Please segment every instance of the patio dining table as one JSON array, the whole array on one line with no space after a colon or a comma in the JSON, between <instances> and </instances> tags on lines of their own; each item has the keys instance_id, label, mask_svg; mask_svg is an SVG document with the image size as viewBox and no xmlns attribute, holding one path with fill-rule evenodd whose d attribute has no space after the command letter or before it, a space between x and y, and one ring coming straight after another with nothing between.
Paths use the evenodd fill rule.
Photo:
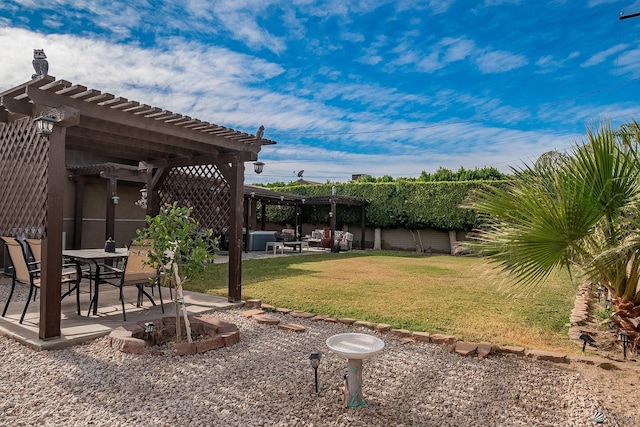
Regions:
<instances>
[{"instance_id":1,"label":"patio dining table","mask_svg":"<svg viewBox=\"0 0 640 427\"><path fill-rule=\"evenodd\" d=\"M99 261L114 260L120 259L128 257L128 248L116 248L114 252L107 252L103 249L90 249L68 250L63 250L63 256L68 258L75 262L89 264L94 266L94 270L91 274L95 283L95 288L89 307L87 315L90 315L92 308L93 310L93 314L96 315L98 303L101 268Z\"/></svg>"}]
</instances>

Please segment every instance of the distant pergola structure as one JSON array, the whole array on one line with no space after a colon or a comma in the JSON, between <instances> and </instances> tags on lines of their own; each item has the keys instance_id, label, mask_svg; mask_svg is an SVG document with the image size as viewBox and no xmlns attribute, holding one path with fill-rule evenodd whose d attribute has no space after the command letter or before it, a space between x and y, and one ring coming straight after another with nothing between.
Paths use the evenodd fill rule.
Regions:
<instances>
[{"instance_id":1,"label":"distant pergola structure","mask_svg":"<svg viewBox=\"0 0 640 427\"><path fill-rule=\"evenodd\" d=\"M192 206L201 226L208 228L215 222L226 222L230 239L229 256L229 301L241 300L243 198L245 162L256 161L262 146L276 142L169 111L105 93L47 75L42 75L0 93L0 235L14 235L19 228L26 237L43 238L39 335L42 340L60 336L61 307L60 295L61 282L64 183L67 178L64 154L76 152L103 161L126 165L115 170L110 182L115 182L132 167L137 167L146 174L148 214L157 214L161 204L175 200ZM47 137L37 132L34 120L42 117L55 122L52 133Z\"/></svg>"},{"instance_id":2,"label":"distant pergola structure","mask_svg":"<svg viewBox=\"0 0 640 427\"><path fill-rule=\"evenodd\" d=\"M257 202L261 202L261 216L262 220L260 229L264 230L266 217L265 208L267 204L289 206L294 207L296 221L294 225L295 235L296 240L299 238L298 231L301 224L302 211L305 207L321 205L329 206L330 215L329 220L331 231L331 247L332 251L336 226L336 212L338 206L354 206L360 208L361 216L361 221L360 228L361 232L360 241L360 249L365 250L365 237L366 207L368 203L366 199L356 197L335 195L327 196L306 196L274 191L267 188L255 186L245 186L244 196L245 200L245 224L249 224L249 214L252 210L252 206ZM249 231L247 227L246 231L245 241L248 242L248 237ZM249 251L248 245L245 245L245 252Z\"/></svg>"}]
</instances>

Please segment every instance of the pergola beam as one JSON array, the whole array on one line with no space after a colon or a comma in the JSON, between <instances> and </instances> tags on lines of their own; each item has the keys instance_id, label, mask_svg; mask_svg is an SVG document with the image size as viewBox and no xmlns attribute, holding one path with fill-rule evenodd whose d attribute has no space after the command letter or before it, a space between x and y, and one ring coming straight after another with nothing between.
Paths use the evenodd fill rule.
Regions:
<instances>
[{"instance_id":1,"label":"pergola beam","mask_svg":"<svg viewBox=\"0 0 640 427\"><path fill-rule=\"evenodd\" d=\"M134 114L68 97L45 91L36 88L26 87L26 95L36 104L48 105L53 107L65 105L78 109L83 117L90 117L108 122L114 125L125 126L146 130L173 137L204 143L214 149L219 148L234 151L252 151L257 153L260 148L254 145L246 144L239 144L231 140L199 131L194 131L175 124L169 124L151 119L147 119L143 116Z\"/></svg>"}]
</instances>

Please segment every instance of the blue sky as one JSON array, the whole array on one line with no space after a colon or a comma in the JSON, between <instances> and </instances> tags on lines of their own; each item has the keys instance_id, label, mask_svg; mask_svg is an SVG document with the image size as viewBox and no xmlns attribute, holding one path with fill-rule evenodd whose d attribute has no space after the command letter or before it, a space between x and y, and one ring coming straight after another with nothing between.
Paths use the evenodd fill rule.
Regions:
<instances>
[{"instance_id":1,"label":"blue sky","mask_svg":"<svg viewBox=\"0 0 640 427\"><path fill-rule=\"evenodd\" d=\"M417 177L423 171L493 166L505 172L550 150L564 150L584 138L586 128L607 120L616 125L640 116L637 109L640 92L640 17L621 21L618 14L640 12L640 1L583 0L577 1L508 0L461 1L449 0L327 0L218 0L148 1L58 0L3 0L0 4L0 91L30 80L32 65L33 48L43 48L48 56L51 76L253 134L263 124L266 137L279 143L264 147L259 156L266 163L263 175L256 175L247 163L246 182L294 181L298 170L304 170L304 179L322 182L350 180L352 174L367 173L374 176Z\"/></svg>"}]
</instances>

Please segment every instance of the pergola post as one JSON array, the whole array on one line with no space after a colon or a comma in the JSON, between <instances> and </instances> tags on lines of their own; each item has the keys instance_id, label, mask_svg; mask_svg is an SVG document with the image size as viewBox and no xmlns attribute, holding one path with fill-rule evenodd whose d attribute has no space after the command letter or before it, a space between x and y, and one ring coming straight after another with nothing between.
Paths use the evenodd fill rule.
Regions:
<instances>
[{"instance_id":1,"label":"pergola post","mask_svg":"<svg viewBox=\"0 0 640 427\"><path fill-rule=\"evenodd\" d=\"M116 186L117 178L107 178L106 195L106 207L105 230L105 241L112 237L115 241L115 226L116 206L112 197L116 192Z\"/></svg>"},{"instance_id":2,"label":"pergola post","mask_svg":"<svg viewBox=\"0 0 640 427\"><path fill-rule=\"evenodd\" d=\"M245 243L244 246L244 252L247 253L249 252L249 243L250 229L249 225L250 211L252 208L252 199L246 198L244 200L244 225L245 229L244 238Z\"/></svg>"},{"instance_id":3,"label":"pergola post","mask_svg":"<svg viewBox=\"0 0 640 427\"><path fill-rule=\"evenodd\" d=\"M242 232L244 205L243 201L244 197L244 173L245 169L244 164L240 159L236 159L232 162L230 170L229 180L231 196L230 200L231 206L229 223L230 227L229 258L229 266L228 301L233 302L241 301L242 265L242 247L243 245Z\"/></svg>"},{"instance_id":4,"label":"pergola post","mask_svg":"<svg viewBox=\"0 0 640 427\"><path fill-rule=\"evenodd\" d=\"M62 253L63 211L64 184L66 175L65 162L65 142L66 128L55 126L53 132L49 137L49 148L47 170L48 176L46 225L43 239L42 252L39 337L44 340L59 337L61 333L61 296Z\"/></svg>"},{"instance_id":5,"label":"pergola post","mask_svg":"<svg viewBox=\"0 0 640 427\"><path fill-rule=\"evenodd\" d=\"M85 187L85 179L81 176L74 177L75 183L74 219L73 246L74 249L80 249L82 246L82 234L84 211Z\"/></svg>"},{"instance_id":6,"label":"pergola post","mask_svg":"<svg viewBox=\"0 0 640 427\"><path fill-rule=\"evenodd\" d=\"M336 252L335 243L336 216L336 203L334 199L332 197L330 204L330 230L331 228L330 235L331 240L330 245L330 251L332 252Z\"/></svg>"},{"instance_id":7,"label":"pergola post","mask_svg":"<svg viewBox=\"0 0 640 427\"><path fill-rule=\"evenodd\" d=\"M361 246L361 250L365 250L365 230L366 220L365 222L366 216L366 205L363 204L361 207Z\"/></svg>"}]
</instances>

